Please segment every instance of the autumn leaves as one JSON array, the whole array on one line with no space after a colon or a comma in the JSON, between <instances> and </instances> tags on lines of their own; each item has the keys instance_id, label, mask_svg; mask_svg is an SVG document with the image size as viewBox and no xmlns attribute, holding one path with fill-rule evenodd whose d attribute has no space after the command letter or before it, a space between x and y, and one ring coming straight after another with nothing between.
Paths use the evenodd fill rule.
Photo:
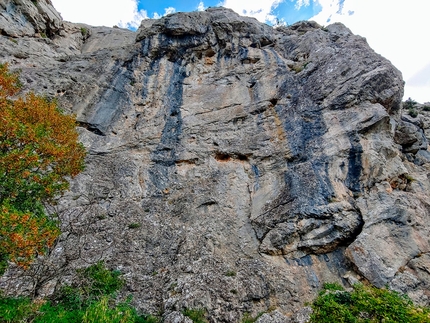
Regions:
<instances>
[{"instance_id":1,"label":"autumn leaves","mask_svg":"<svg viewBox=\"0 0 430 323\"><path fill-rule=\"evenodd\" d=\"M83 170L84 166L85 149L78 141L74 117L62 114L55 103L33 93L30 93L23 97L15 98L19 91L19 81L17 75L9 72L7 65L0 65L0 258L5 258L26 268L37 254L43 254L46 248L51 246L60 233L56 222L52 215L47 215L44 210L43 203L52 199L60 194L69 187L68 178L73 177Z\"/></svg>"}]
</instances>

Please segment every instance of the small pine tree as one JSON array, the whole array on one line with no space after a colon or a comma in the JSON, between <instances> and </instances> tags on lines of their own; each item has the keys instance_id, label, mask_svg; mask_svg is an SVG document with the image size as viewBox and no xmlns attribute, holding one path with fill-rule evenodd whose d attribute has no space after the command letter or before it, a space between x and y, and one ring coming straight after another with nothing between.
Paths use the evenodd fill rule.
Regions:
<instances>
[{"instance_id":1,"label":"small pine tree","mask_svg":"<svg viewBox=\"0 0 430 323\"><path fill-rule=\"evenodd\" d=\"M410 97L405 101L403 102L403 106L407 109L411 109L415 108L415 107L417 103L417 102L412 99Z\"/></svg>"}]
</instances>

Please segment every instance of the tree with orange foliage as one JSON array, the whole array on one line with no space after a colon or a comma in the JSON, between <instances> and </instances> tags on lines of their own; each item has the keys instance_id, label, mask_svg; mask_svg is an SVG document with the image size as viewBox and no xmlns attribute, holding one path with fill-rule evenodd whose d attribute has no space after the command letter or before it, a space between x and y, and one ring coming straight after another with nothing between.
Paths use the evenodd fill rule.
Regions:
<instances>
[{"instance_id":1,"label":"tree with orange foliage","mask_svg":"<svg viewBox=\"0 0 430 323\"><path fill-rule=\"evenodd\" d=\"M19 91L20 85L17 74L9 73L7 65L0 65L0 259L12 261L23 267L27 267L37 254L43 254L46 248L51 246L60 233L58 226L53 217L46 214L43 207L43 202L49 201L69 188L68 178L75 177L84 167L85 148L78 141L78 135L75 128L75 117L62 114L55 103L33 93L14 99Z\"/></svg>"}]
</instances>

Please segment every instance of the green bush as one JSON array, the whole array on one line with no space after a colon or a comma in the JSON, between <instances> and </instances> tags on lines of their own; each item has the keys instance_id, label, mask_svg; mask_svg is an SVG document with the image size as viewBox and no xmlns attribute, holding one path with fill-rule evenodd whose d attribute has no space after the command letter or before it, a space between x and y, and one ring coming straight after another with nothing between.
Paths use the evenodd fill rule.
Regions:
<instances>
[{"instance_id":1,"label":"green bush","mask_svg":"<svg viewBox=\"0 0 430 323\"><path fill-rule=\"evenodd\" d=\"M103 261L100 261L94 265L93 265L82 270L78 270L78 274L80 274L83 279L89 279L89 284L90 292L95 295L110 295L118 291L123 287L125 282L121 275L120 271L116 270L110 270L106 268Z\"/></svg>"},{"instance_id":2,"label":"green bush","mask_svg":"<svg viewBox=\"0 0 430 323\"><path fill-rule=\"evenodd\" d=\"M86 268L77 270L77 278L73 285L64 285L54 297L56 301L62 304L70 310L81 310L86 308L91 304L100 300L104 296L114 296L115 292L119 291L123 286L125 282L119 271L111 270L107 269L103 261L99 262Z\"/></svg>"},{"instance_id":3,"label":"green bush","mask_svg":"<svg viewBox=\"0 0 430 323\"><path fill-rule=\"evenodd\" d=\"M82 309L72 309L60 303L55 305L52 302L48 301L42 305L38 311L39 312L39 316L35 318L34 323L81 323L84 312Z\"/></svg>"},{"instance_id":4,"label":"green bush","mask_svg":"<svg viewBox=\"0 0 430 323\"><path fill-rule=\"evenodd\" d=\"M200 309L186 309L182 311L182 314L187 317L191 319L193 322L194 323L206 323L208 322L205 317L206 313L205 309L204 309L198 308Z\"/></svg>"},{"instance_id":5,"label":"green bush","mask_svg":"<svg viewBox=\"0 0 430 323\"><path fill-rule=\"evenodd\" d=\"M117 306L113 307L109 305L109 299L106 295L97 302L90 305L87 309L83 316L82 321L84 323L104 323L108 322L117 323L134 323L133 315L128 307Z\"/></svg>"},{"instance_id":6,"label":"green bush","mask_svg":"<svg viewBox=\"0 0 430 323\"><path fill-rule=\"evenodd\" d=\"M418 112L414 109L413 108L408 110L410 111L408 112L410 116L413 116L411 117L416 118L418 116Z\"/></svg>"},{"instance_id":7,"label":"green bush","mask_svg":"<svg viewBox=\"0 0 430 323\"><path fill-rule=\"evenodd\" d=\"M0 296L0 322L26 322L26 318L30 318L34 316L34 314L36 307L29 298L12 298Z\"/></svg>"},{"instance_id":8,"label":"green bush","mask_svg":"<svg viewBox=\"0 0 430 323\"><path fill-rule=\"evenodd\" d=\"M406 101L403 102L403 107L407 109L411 109L415 108L416 104L418 103L409 97Z\"/></svg>"},{"instance_id":9,"label":"green bush","mask_svg":"<svg viewBox=\"0 0 430 323\"><path fill-rule=\"evenodd\" d=\"M315 323L330 323L334 322L355 323L371 323L375 322L394 323L430 323L430 309L415 306L407 296L385 288L379 289L374 287L358 284L353 286L353 291L344 291L343 287L337 284L325 284L323 289L319 294L317 298L312 305L313 311L310 322Z\"/></svg>"},{"instance_id":10,"label":"green bush","mask_svg":"<svg viewBox=\"0 0 430 323\"><path fill-rule=\"evenodd\" d=\"M87 36L88 32L88 29L84 27L81 27L80 30L81 34L83 37Z\"/></svg>"},{"instance_id":11,"label":"green bush","mask_svg":"<svg viewBox=\"0 0 430 323\"><path fill-rule=\"evenodd\" d=\"M237 273L235 271L231 270L228 271L224 274L228 277L235 277Z\"/></svg>"},{"instance_id":12,"label":"green bush","mask_svg":"<svg viewBox=\"0 0 430 323\"><path fill-rule=\"evenodd\" d=\"M22 298L0 297L0 322L15 323L27 322L42 323L143 323L158 323L158 318L146 315L139 315L137 311L130 305L131 298L129 297L126 302L117 303L115 299L115 293L119 291L124 285L124 281L121 276L120 272L107 269L102 261L89 267L77 271L78 276L75 283L72 286L68 285L63 286L58 293L48 300L42 300L34 301L29 298Z\"/></svg>"}]
</instances>

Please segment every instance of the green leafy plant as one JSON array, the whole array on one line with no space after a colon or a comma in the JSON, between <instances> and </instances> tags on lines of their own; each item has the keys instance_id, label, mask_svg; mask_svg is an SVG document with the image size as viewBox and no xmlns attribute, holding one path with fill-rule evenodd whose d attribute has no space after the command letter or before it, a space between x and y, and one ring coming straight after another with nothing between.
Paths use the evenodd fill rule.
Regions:
<instances>
[{"instance_id":1,"label":"green leafy plant","mask_svg":"<svg viewBox=\"0 0 430 323\"><path fill-rule=\"evenodd\" d=\"M134 322L133 315L130 309L126 306L122 306L120 305L113 307L109 305L109 299L107 296L103 296L99 301L91 304L87 309L84 314L82 318L82 323L104 323L108 322L117 323L130 323Z\"/></svg>"},{"instance_id":2,"label":"green leafy plant","mask_svg":"<svg viewBox=\"0 0 430 323\"><path fill-rule=\"evenodd\" d=\"M88 29L84 27L81 27L80 30L82 36L85 37L86 37L88 33Z\"/></svg>"},{"instance_id":3,"label":"green leafy plant","mask_svg":"<svg viewBox=\"0 0 430 323\"><path fill-rule=\"evenodd\" d=\"M128 225L129 230L130 229L134 229L142 227L141 226L141 224L139 223L132 223Z\"/></svg>"},{"instance_id":4,"label":"green leafy plant","mask_svg":"<svg viewBox=\"0 0 430 323\"><path fill-rule=\"evenodd\" d=\"M416 118L418 116L418 112L414 109L409 109L409 112L408 112L410 116L413 116L411 117Z\"/></svg>"},{"instance_id":5,"label":"green leafy plant","mask_svg":"<svg viewBox=\"0 0 430 323\"><path fill-rule=\"evenodd\" d=\"M324 287L312 305L313 311L310 322L315 323L330 323L334 322L357 323L368 323L377 322L394 323L396 322L409 323L415 322L426 323L430 322L430 309L415 306L410 299L406 296L391 290L384 288L379 289L374 287L360 284L354 285L352 291L345 291L343 287L337 284L324 284Z\"/></svg>"},{"instance_id":6,"label":"green leafy plant","mask_svg":"<svg viewBox=\"0 0 430 323\"><path fill-rule=\"evenodd\" d=\"M120 271L116 270L110 270L106 268L103 261L99 261L99 262L78 272L85 278L90 280L91 291L93 294L106 295L110 295L122 288L125 282L121 275Z\"/></svg>"},{"instance_id":7,"label":"green leafy plant","mask_svg":"<svg viewBox=\"0 0 430 323\"><path fill-rule=\"evenodd\" d=\"M195 309L186 309L182 311L182 314L187 317L191 319L193 322L194 323L205 323L209 322L206 319L206 310L201 308L197 308Z\"/></svg>"},{"instance_id":8,"label":"green leafy plant","mask_svg":"<svg viewBox=\"0 0 430 323\"><path fill-rule=\"evenodd\" d=\"M39 300L32 300L29 298L18 298L4 297L0 296L0 322L16 323L21 322L48 323L153 323L157 323L159 318L149 315L140 315L130 304L131 296L126 301L118 303L115 298L115 293L123 287L124 281L119 272L107 269L102 261L89 267L77 271L77 278L73 286L66 285L49 299Z\"/></svg>"},{"instance_id":9,"label":"green leafy plant","mask_svg":"<svg viewBox=\"0 0 430 323\"><path fill-rule=\"evenodd\" d=\"M410 98L407 99L407 100L403 102L403 106L404 108L409 110L408 113L414 118L416 118L418 115L418 113L415 108L416 108L417 102Z\"/></svg>"},{"instance_id":10,"label":"green leafy plant","mask_svg":"<svg viewBox=\"0 0 430 323\"><path fill-rule=\"evenodd\" d=\"M47 301L38 309L38 316L34 319L34 323L82 323L82 318L85 312L81 309L71 309L64 305L60 303L55 305L53 302Z\"/></svg>"},{"instance_id":11,"label":"green leafy plant","mask_svg":"<svg viewBox=\"0 0 430 323\"><path fill-rule=\"evenodd\" d=\"M340 284L336 283L325 283L323 288L328 291L344 291L344 289Z\"/></svg>"},{"instance_id":12,"label":"green leafy plant","mask_svg":"<svg viewBox=\"0 0 430 323\"><path fill-rule=\"evenodd\" d=\"M0 322L25 322L24 320L27 318L33 317L34 313L37 309L37 304L33 304L29 298L11 298L0 296Z\"/></svg>"},{"instance_id":13,"label":"green leafy plant","mask_svg":"<svg viewBox=\"0 0 430 323\"><path fill-rule=\"evenodd\" d=\"M119 271L107 269L103 261L99 262L86 268L77 270L77 278L73 285L64 285L60 290L55 297L56 300L73 310L80 310L87 307L92 303L100 300L102 296L114 296L114 294L122 288L125 282Z\"/></svg>"},{"instance_id":14,"label":"green leafy plant","mask_svg":"<svg viewBox=\"0 0 430 323\"><path fill-rule=\"evenodd\" d=\"M225 276L230 277L234 277L238 274L234 271L232 270L230 270L226 272L225 275Z\"/></svg>"}]
</instances>

